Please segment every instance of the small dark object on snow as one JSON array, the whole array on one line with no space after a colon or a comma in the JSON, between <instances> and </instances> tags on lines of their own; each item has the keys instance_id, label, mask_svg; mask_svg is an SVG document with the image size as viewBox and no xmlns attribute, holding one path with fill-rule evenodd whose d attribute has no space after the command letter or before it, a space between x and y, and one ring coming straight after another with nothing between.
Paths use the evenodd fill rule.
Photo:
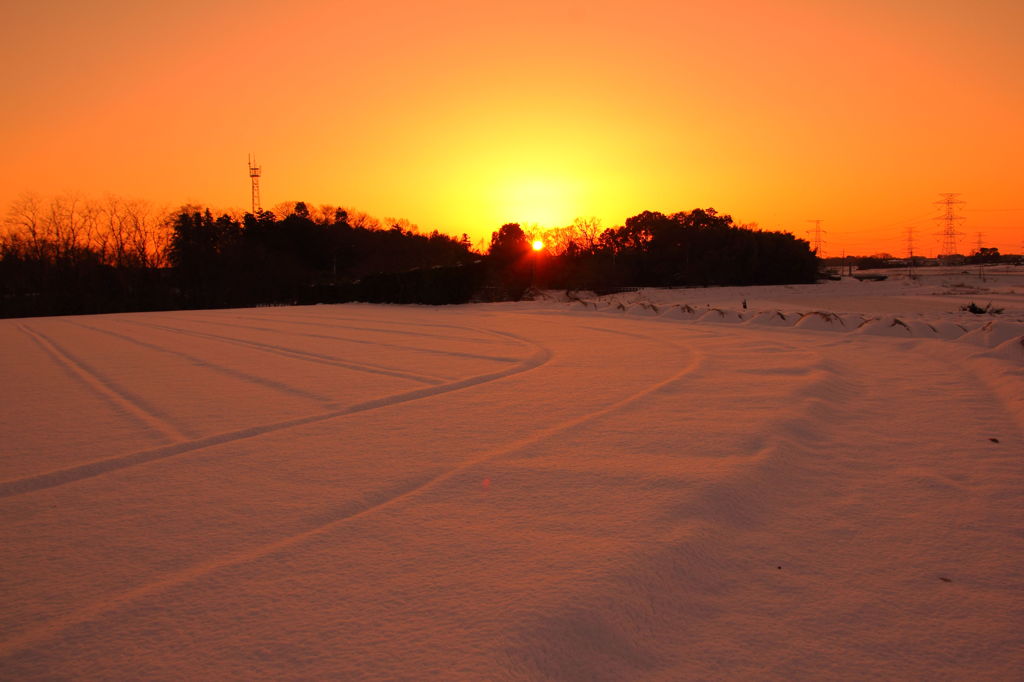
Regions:
<instances>
[{"instance_id":1,"label":"small dark object on snow","mask_svg":"<svg viewBox=\"0 0 1024 682\"><path fill-rule=\"evenodd\" d=\"M994 443L998 443L1000 442L998 438L989 438L990 441Z\"/></svg>"},{"instance_id":2,"label":"small dark object on snow","mask_svg":"<svg viewBox=\"0 0 1024 682\"><path fill-rule=\"evenodd\" d=\"M949 578L942 576L940 576L939 579L944 582L946 582L948 583L953 581Z\"/></svg>"},{"instance_id":3,"label":"small dark object on snow","mask_svg":"<svg viewBox=\"0 0 1024 682\"><path fill-rule=\"evenodd\" d=\"M983 308L977 305L973 301L970 303L960 308L961 311L970 312L977 315L986 314L1000 314L1005 310L1002 308L993 308L991 302Z\"/></svg>"}]
</instances>

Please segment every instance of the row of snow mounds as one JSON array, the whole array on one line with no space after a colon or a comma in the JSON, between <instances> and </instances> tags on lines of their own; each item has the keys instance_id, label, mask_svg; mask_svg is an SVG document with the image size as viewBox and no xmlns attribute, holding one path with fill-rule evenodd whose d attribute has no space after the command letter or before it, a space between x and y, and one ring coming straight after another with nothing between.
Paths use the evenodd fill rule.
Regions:
<instances>
[{"instance_id":1,"label":"row of snow mounds","mask_svg":"<svg viewBox=\"0 0 1024 682\"><path fill-rule=\"evenodd\" d=\"M593 311L621 313L633 316L723 324L742 324L754 326L789 327L812 331L829 331L901 338L927 338L943 340L955 340L991 349L999 349L1000 355L1015 360L1024 348L1024 323L1000 320L993 320L968 326L947 320L933 321L888 315L874 316L847 313L841 314L826 311L786 312L778 310L744 311L709 306L696 308L686 304L657 304L647 301L627 302L575 300L573 304Z\"/></svg>"}]
</instances>

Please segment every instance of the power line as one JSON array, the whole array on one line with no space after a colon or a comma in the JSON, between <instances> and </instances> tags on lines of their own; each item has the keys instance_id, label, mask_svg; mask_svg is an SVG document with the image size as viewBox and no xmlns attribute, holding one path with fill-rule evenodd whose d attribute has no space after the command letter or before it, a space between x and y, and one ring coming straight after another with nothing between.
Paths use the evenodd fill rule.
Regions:
<instances>
[{"instance_id":1,"label":"power line","mask_svg":"<svg viewBox=\"0 0 1024 682\"><path fill-rule=\"evenodd\" d=\"M896 221L888 224L870 228L866 228L866 231L873 231L879 229L884 229L901 226L911 222L915 223L930 218L934 216L933 212L932 212L914 217Z\"/></svg>"}]
</instances>

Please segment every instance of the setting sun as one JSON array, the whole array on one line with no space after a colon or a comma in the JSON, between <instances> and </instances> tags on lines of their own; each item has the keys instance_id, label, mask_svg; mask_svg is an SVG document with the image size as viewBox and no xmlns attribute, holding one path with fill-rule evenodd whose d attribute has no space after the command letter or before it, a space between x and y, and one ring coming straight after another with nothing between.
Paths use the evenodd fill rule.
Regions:
<instances>
[{"instance_id":1,"label":"setting sun","mask_svg":"<svg viewBox=\"0 0 1024 682\"><path fill-rule=\"evenodd\" d=\"M539 251L543 249L544 245L544 243L540 240L536 240L532 243L532 247L534 251Z\"/></svg>"}]
</instances>

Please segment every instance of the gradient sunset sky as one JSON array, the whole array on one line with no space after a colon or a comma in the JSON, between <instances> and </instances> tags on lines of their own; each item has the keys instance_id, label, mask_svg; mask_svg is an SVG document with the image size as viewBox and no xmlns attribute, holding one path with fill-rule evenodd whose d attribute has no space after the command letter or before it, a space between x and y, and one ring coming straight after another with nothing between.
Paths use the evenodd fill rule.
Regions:
<instances>
[{"instance_id":1,"label":"gradient sunset sky","mask_svg":"<svg viewBox=\"0 0 1024 682\"><path fill-rule=\"evenodd\" d=\"M191 202L226 210L249 208L248 154L253 151L263 168L263 206L298 200L347 206L478 239L510 220L555 228L582 216L598 216L609 228L644 209L668 212L711 206L742 221L807 237L811 218L824 220L826 255L905 252L905 228L915 227L915 253L935 254L939 192L960 192L964 201L963 253L976 247L978 235L1005 252L1024 250L1024 3L1020 0L849 0L554 2L411 1L335 2L47 0L7 4L0 27L3 106L0 110L0 206L6 207L23 191L144 198L169 207Z\"/></svg>"}]
</instances>

